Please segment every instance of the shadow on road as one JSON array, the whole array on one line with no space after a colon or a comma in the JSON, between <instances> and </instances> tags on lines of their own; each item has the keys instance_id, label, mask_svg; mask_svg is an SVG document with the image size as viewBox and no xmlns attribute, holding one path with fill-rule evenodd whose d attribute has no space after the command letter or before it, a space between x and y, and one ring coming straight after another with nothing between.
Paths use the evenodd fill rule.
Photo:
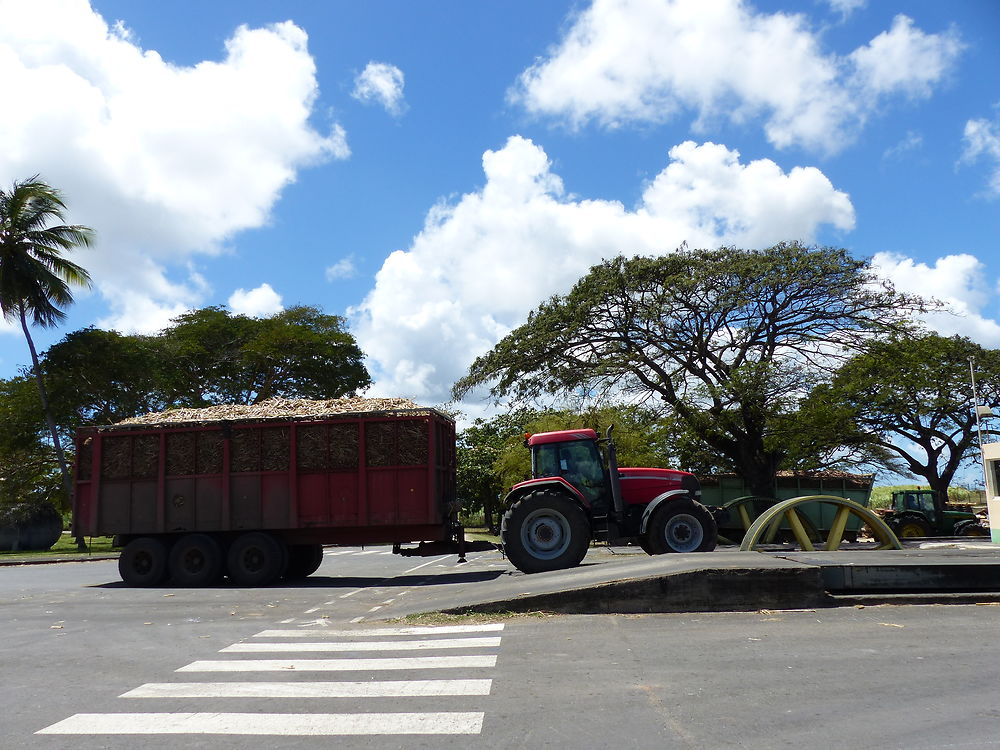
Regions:
<instances>
[{"instance_id":1,"label":"shadow on road","mask_svg":"<svg viewBox=\"0 0 1000 750\"><path fill-rule=\"evenodd\" d=\"M494 580L502 576L509 575L510 571L477 571L465 573L452 573L390 576L382 577L351 577L311 576L303 580L293 581L281 581L263 588L275 589L284 588L292 589L315 588L350 588L355 589L390 584L394 586L430 586L482 582ZM209 587L185 587L173 585L169 582L153 588L164 589L211 588L209 589L242 588L230 585L227 580L217 585ZM126 584L120 581L92 585L87 588L113 589L127 588Z\"/></svg>"}]
</instances>

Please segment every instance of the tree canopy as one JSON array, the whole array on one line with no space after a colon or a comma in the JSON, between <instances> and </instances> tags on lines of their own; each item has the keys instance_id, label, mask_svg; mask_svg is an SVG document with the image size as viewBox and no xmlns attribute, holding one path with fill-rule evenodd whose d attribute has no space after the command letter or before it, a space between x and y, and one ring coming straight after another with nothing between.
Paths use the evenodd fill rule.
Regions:
<instances>
[{"instance_id":1,"label":"tree canopy","mask_svg":"<svg viewBox=\"0 0 1000 750\"><path fill-rule=\"evenodd\" d=\"M157 340L163 358L170 366L163 372L165 400L171 405L198 407L219 403L256 403L273 397L296 398L335 398L354 394L371 384L370 377L363 363L364 356L341 317L323 314L319 307L295 306L264 319L232 314L223 307L210 307L183 314Z\"/></svg>"},{"instance_id":2,"label":"tree canopy","mask_svg":"<svg viewBox=\"0 0 1000 750\"><path fill-rule=\"evenodd\" d=\"M19 322L29 350L42 411L46 421L56 460L60 469L64 492L68 498L71 493L71 479L56 423L50 409L46 387L30 330L31 325L50 328L65 319L64 308L73 302L71 286L88 286L91 278L85 269L64 257L64 253L91 244L93 231L86 226L62 224L66 207L61 193L35 176L26 180L15 181L10 190L0 190L0 311L7 320Z\"/></svg>"},{"instance_id":3,"label":"tree canopy","mask_svg":"<svg viewBox=\"0 0 1000 750\"><path fill-rule=\"evenodd\" d=\"M738 249L692 250L685 248L662 257L617 257L593 267L566 295L554 296L531 313L527 321L472 364L469 373L453 387L457 398L488 384L494 397L524 402L548 395L591 393L595 398L658 399L700 441L718 455L724 466L742 475L754 491L769 495L775 474L788 456L783 434L805 428L795 417L799 401L836 366L831 363L858 350L868 341L908 330L913 313L928 309L929 303L915 296L900 294L873 273L868 262L852 258L845 250L785 242L763 250Z\"/></svg>"},{"instance_id":4,"label":"tree canopy","mask_svg":"<svg viewBox=\"0 0 1000 750\"><path fill-rule=\"evenodd\" d=\"M883 464L924 479L942 501L959 468L976 458L977 429L969 360L977 371L980 403L991 405L1000 404L1000 350L986 350L965 337L927 334L874 342L843 365L830 382L816 387L803 406L803 411L829 424L833 433L847 436L847 443L870 446L884 456Z\"/></svg>"}]
</instances>

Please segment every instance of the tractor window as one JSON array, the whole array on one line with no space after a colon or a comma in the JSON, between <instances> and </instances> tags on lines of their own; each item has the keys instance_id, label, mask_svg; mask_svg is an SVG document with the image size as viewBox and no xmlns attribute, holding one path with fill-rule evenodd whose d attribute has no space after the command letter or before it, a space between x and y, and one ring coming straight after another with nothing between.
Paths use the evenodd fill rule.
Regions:
<instances>
[{"instance_id":1,"label":"tractor window","mask_svg":"<svg viewBox=\"0 0 1000 750\"><path fill-rule=\"evenodd\" d=\"M544 477L561 476L576 487L592 502L605 496L605 474L602 460L596 445L589 441L574 441L561 443L552 443L535 446L533 454L533 469L535 477Z\"/></svg>"},{"instance_id":2,"label":"tractor window","mask_svg":"<svg viewBox=\"0 0 1000 750\"><path fill-rule=\"evenodd\" d=\"M903 494L903 506L902 510L909 510L932 514L935 513L933 492L927 491L908 491Z\"/></svg>"}]
</instances>

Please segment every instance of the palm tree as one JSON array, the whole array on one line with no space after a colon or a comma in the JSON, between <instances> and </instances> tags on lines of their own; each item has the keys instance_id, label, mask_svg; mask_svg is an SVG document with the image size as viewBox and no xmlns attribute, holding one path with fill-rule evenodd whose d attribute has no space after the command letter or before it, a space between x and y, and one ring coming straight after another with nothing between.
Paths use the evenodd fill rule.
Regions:
<instances>
[{"instance_id":1,"label":"palm tree","mask_svg":"<svg viewBox=\"0 0 1000 750\"><path fill-rule=\"evenodd\" d=\"M45 328L54 326L66 318L62 308L73 303L71 285L90 285L90 276L84 268L62 257L62 252L91 244L94 230L80 225L48 225L54 222L62 222L65 204L60 193L35 176L21 182L15 181L10 191L0 190L0 311L6 320L19 322L30 350L33 371L62 478L67 500L72 497L72 482L49 403L36 349L30 333L30 324Z\"/></svg>"}]
</instances>

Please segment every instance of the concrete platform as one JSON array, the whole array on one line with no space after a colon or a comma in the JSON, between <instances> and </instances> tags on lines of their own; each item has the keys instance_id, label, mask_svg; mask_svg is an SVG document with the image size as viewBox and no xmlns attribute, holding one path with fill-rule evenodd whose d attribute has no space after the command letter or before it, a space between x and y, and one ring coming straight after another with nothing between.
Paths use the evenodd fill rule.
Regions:
<instances>
[{"instance_id":1,"label":"concrete platform","mask_svg":"<svg viewBox=\"0 0 1000 750\"><path fill-rule=\"evenodd\" d=\"M1000 602L1000 546L984 541L914 541L904 550L847 549L834 552L768 551L742 552L730 546L711 553L649 557L630 549L593 549L578 569L530 575L514 572L484 586L464 589L458 603L454 592L425 590L422 605L437 604L446 612L520 612L541 610L570 613L626 613L800 609L864 603L949 602Z\"/></svg>"}]
</instances>

